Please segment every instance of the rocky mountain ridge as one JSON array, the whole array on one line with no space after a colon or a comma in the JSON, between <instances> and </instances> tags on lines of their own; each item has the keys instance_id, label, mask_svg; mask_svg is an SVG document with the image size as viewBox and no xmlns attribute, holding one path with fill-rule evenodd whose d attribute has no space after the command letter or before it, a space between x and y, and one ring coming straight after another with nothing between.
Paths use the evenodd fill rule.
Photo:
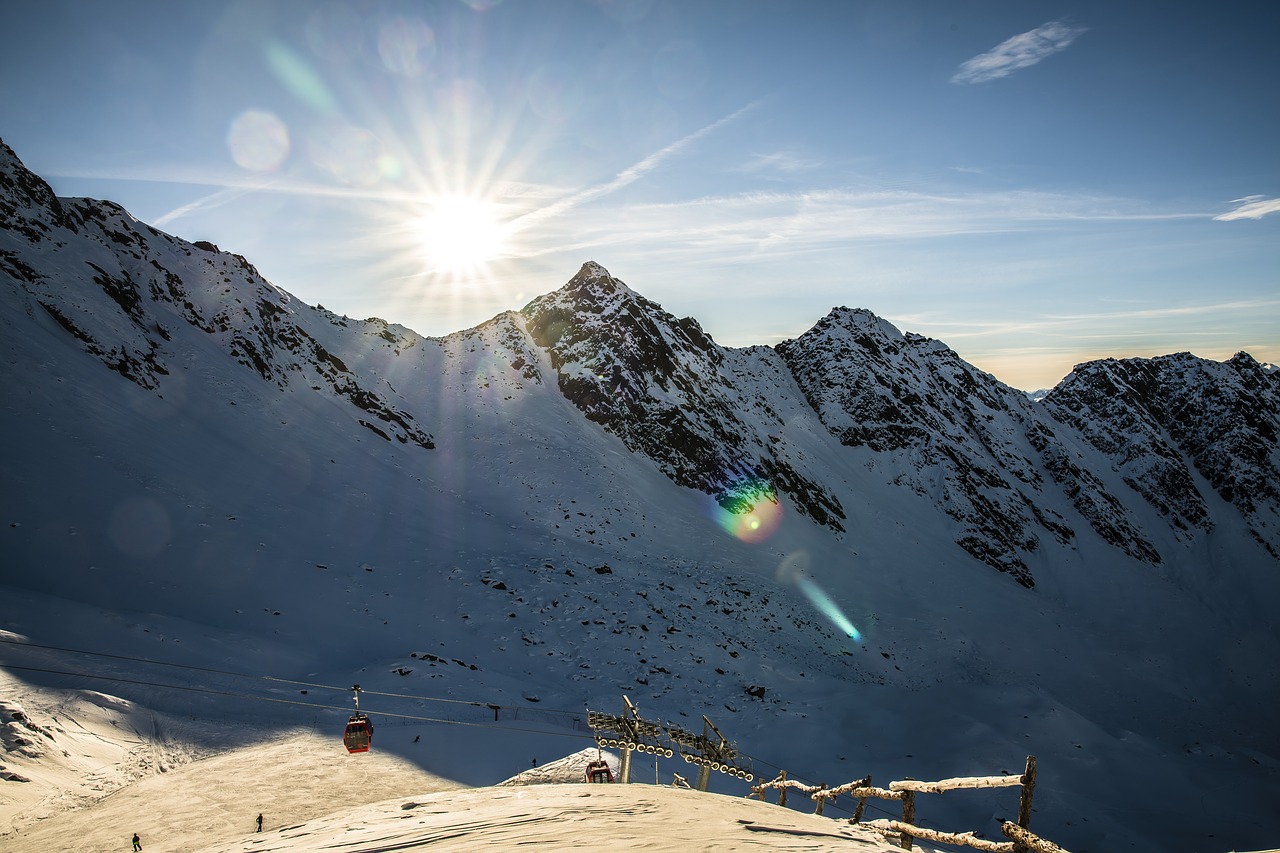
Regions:
<instances>
[{"instance_id":1,"label":"rocky mountain ridge","mask_svg":"<svg viewBox=\"0 0 1280 853\"><path fill-rule=\"evenodd\" d=\"M326 701L270 681L270 703L245 700L232 673L247 671L380 693L370 711L485 722L491 703L523 713L559 708L619 710L619 691L656 719L712 719L758 759L831 785L855 778L944 778L1018 767L1028 752L1040 756L1036 825L1069 849L1159 851L1222 848L1225 823L1252 827L1236 846L1259 849L1277 835L1266 793L1275 789L1276 620L1275 371L1242 355L1221 364L1183 355L1087 363L1037 403L974 368L943 344L899 329L866 311L837 308L796 339L771 347L721 348L695 321L676 318L591 262L561 288L468 330L430 338L381 319L356 320L305 304L261 278L246 259L155 231L109 202L62 198L0 148L0 501L0 620L7 638L194 666L192 687L227 690L218 703L116 662L93 664L92 675L130 681L76 683L187 719L225 713L258 731L301 724L341 732L344 712L277 701ZM929 803L938 825L977 826L963 796ZM413 746L388 724L382 744L402 743L424 768L454 771L427 742ZM67 670L58 653L32 648L1 663ZM492 759L508 763L512 754L495 738Z\"/></svg>"},{"instance_id":2,"label":"rocky mountain ridge","mask_svg":"<svg viewBox=\"0 0 1280 853\"><path fill-rule=\"evenodd\" d=\"M835 309L803 335L773 347L721 348L690 318L676 319L590 261L562 288L492 320L503 327L495 345L515 380L555 388L587 418L648 459L676 484L710 494L728 512L739 514L783 500L837 537L846 531L848 514L813 443L835 442L894 485L930 503L954 523L957 547L1029 588L1036 584L1031 559L1051 548L1074 548L1084 529L1132 559L1154 566L1166 562L1169 538L1188 547L1211 532L1223 501L1241 515L1257 545L1274 558L1280 546L1279 378L1243 352L1223 365L1184 354L1083 364L1038 403L968 364L942 343L899 330L866 310ZM377 319L356 322L301 303L263 279L249 261L204 242L188 243L139 222L112 202L59 198L7 148L0 149L0 213L5 219L0 255L10 309L49 318L110 370L159 395L174 364L197 358L196 349L222 353L286 394L323 391L348 405L348 416L382 439L432 450L431 419L372 365L396 361L414 349L448 349L471 332L431 340ZM1168 531L1145 530L1139 506L1153 507Z\"/></svg>"}]
</instances>

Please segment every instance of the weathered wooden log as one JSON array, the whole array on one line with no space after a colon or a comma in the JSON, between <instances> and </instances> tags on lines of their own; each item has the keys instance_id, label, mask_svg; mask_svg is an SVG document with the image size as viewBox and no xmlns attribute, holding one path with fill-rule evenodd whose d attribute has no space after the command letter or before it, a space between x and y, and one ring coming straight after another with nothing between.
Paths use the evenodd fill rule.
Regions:
<instances>
[{"instance_id":1,"label":"weathered wooden log","mask_svg":"<svg viewBox=\"0 0 1280 853\"><path fill-rule=\"evenodd\" d=\"M813 792L810 798L816 801L815 815L821 816L823 814L823 810L826 800L825 793L826 793L824 785L823 789Z\"/></svg>"},{"instance_id":2,"label":"weathered wooden log","mask_svg":"<svg viewBox=\"0 0 1280 853\"><path fill-rule=\"evenodd\" d=\"M887 837L892 832L904 838L913 837L938 843L968 846L992 853L1012 853L1015 849L1014 842L1001 842L978 838L973 832L953 833L933 830L894 820L877 819L860 825L876 830Z\"/></svg>"},{"instance_id":3,"label":"weathered wooden log","mask_svg":"<svg viewBox=\"0 0 1280 853\"><path fill-rule=\"evenodd\" d=\"M864 811L867 797L859 797L853 818L852 818L851 822L856 824L861 822Z\"/></svg>"},{"instance_id":4,"label":"weathered wooden log","mask_svg":"<svg viewBox=\"0 0 1280 853\"><path fill-rule=\"evenodd\" d=\"M781 781L775 780L774 781L763 783L752 787L752 792L773 789L793 788L798 790L803 793L815 795L819 792L822 792L827 790L823 785L809 785L793 780L785 780Z\"/></svg>"},{"instance_id":5,"label":"weathered wooden log","mask_svg":"<svg viewBox=\"0 0 1280 853\"><path fill-rule=\"evenodd\" d=\"M1036 851L1036 853L1069 853L1064 848L1038 836L1027 829L1007 820L1002 825L1002 832L1013 841L1013 850L1020 850Z\"/></svg>"},{"instance_id":6,"label":"weathered wooden log","mask_svg":"<svg viewBox=\"0 0 1280 853\"><path fill-rule=\"evenodd\" d=\"M762 782L758 785L752 786L751 791L747 796L749 798L754 796L765 802L765 791L776 786L785 780L786 775L786 771L784 770L770 782Z\"/></svg>"},{"instance_id":7,"label":"weathered wooden log","mask_svg":"<svg viewBox=\"0 0 1280 853\"><path fill-rule=\"evenodd\" d=\"M904 791L903 802L903 823L909 825L914 825L915 817L915 792L911 791ZM909 834L903 834L901 844L902 849L907 850L912 850L912 836Z\"/></svg>"},{"instance_id":8,"label":"weathered wooden log","mask_svg":"<svg viewBox=\"0 0 1280 853\"><path fill-rule=\"evenodd\" d=\"M1018 825L1025 829L1029 828L1029 824L1032 808L1032 801L1036 777L1036 756L1028 756L1025 770L1022 779L1022 792L1019 809Z\"/></svg>"},{"instance_id":9,"label":"weathered wooden log","mask_svg":"<svg viewBox=\"0 0 1280 853\"><path fill-rule=\"evenodd\" d=\"M889 784L890 790L911 791L917 793L943 793L947 791L962 789L973 789L1020 786L1023 782L1023 776L990 776L986 777L960 777L931 782L912 780L894 781Z\"/></svg>"},{"instance_id":10,"label":"weathered wooden log","mask_svg":"<svg viewBox=\"0 0 1280 853\"><path fill-rule=\"evenodd\" d=\"M820 796L833 799L842 794L849 793L856 789L868 786L870 785L871 776L869 775L858 781L851 782L815 793L814 796L816 798Z\"/></svg>"},{"instance_id":11,"label":"weathered wooden log","mask_svg":"<svg viewBox=\"0 0 1280 853\"><path fill-rule=\"evenodd\" d=\"M852 796L861 798L870 797L893 800L903 800L908 792L900 791L894 791L870 786L866 786L852 789L847 792Z\"/></svg>"}]
</instances>

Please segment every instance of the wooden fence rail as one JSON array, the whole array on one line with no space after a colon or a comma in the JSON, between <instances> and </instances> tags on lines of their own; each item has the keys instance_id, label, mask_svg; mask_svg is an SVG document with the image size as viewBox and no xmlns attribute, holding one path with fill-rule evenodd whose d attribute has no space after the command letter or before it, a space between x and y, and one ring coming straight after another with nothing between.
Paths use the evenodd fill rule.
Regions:
<instances>
[{"instance_id":1,"label":"wooden fence rail","mask_svg":"<svg viewBox=\"0 0 1280 853\"><path fill-rule=\"evenodd\" d=\"M1010 821L1004 821L1001 828L1003 833L1013 841L997 842L979 838L972 832L952 833L932 830L892 820L876 820L861 824L879 832L887 837L893 834L909 836L938 843L968 846L993 853L1021 853L1028 850L1037 853L1068 853L1063 848Z\"/></svg>"},{"instance_id":2,"label":"wooden fence rail","mask_svg":"<svg viewBox=\"0 0 1280 853\"><path fill-rule=\"evenodd\" d=\"M909 779L891 782L888 789L871 786L871 777L832 788L823 785L811 786L786 779L786 770L773 780L753 786L749 795L764 800L766 790L779 789L779 805L786 806L787 790L793 788L810 795L816 804L815 814L821 814L826 801L847 794L859 801L851 823L868 827L890 838L896 838L903 849L912 850L913 838L1001 853L1069 853L1063 848L1030 832L1029 826L1036 775L1036 756L1028 756L1025 772L1019 776L960 777L930 782ZM928 829L915 825L916 794L937 794L966 789L985 789L1016 786L1022 788L1017 822L1003 820L1001 830L1010 841L991 841L978 837L975 832L954 833ZM876 820L863 823L862 816L866 799L871 797L903 802L902 820Z\"/></svg>"}]
</instances>

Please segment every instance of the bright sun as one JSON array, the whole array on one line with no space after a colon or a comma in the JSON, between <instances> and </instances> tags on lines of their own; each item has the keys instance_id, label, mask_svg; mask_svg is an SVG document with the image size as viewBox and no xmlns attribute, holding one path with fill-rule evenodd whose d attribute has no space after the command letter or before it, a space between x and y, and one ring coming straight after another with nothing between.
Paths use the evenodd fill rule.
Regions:
<instances>
[{"instance_id":1,"label":"bright sun","mask_svg":"<svg viewBox=\"0 0 1280 853\"><path fill-rule=\"evenodd\" d=\"M501 219L497 205L485 200L456 195L441 195L430 199L420 225L423 251L429 268L435 272L445 273L455 277L464 277L481 272L488 263L498 258L504 253L508 229Z\"/></svg>"}]
</instances>

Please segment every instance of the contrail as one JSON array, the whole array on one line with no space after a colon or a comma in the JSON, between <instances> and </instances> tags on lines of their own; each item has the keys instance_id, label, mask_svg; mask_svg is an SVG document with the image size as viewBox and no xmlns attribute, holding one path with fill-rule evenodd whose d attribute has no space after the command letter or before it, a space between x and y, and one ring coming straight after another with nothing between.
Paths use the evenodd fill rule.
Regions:
<instances>
[{"instance_id":1,"label":"contrail","mask_svg":"<svg viewBox=\"0 0 1280 853\"><path fill-rule=\"evenodd\" d=\"M586 188L563 199L519 217L511 222L512 230L519 230L539 221L561 215L585 203L612 193L633 183L659 166L663 162L701 139L758 107L758 102L753 102L722 118L672 143L617 174L614 179L606 183Z\"/></svg>"},{"instance_id":2,"label":"contrail","mask_svg":"<svg viewBox=\"0 0 1280 853\"><path fill-rule=\"evenodd\" d=\"M199 210L215 208L239 198L253 191L251 188L237 187L232 187L212 193L194 201L174 209L156 218L151 224L156 227L164 227L169 223Z\"/></svg>"}]
</instances>

